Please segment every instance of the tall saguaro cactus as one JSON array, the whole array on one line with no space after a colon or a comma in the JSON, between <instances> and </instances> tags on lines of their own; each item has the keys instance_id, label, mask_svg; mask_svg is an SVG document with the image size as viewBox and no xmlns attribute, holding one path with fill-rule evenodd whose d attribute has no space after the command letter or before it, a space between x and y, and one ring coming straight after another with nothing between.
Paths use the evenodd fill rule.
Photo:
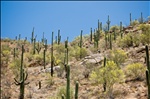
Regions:
<instances>
[{"instance_id":1,"label":"tall saguaro cactus","mask_svg":"<svg viewBox=\"0 0 150 99\"><path fill-rule=\"evenodd\" d=\"M45 70L46 66L45 68L46 65L46 61L45 63L46 57L45 58L46 54L46 50L44 49L43 55L44 67Z\"/></svg>"},{"instance_id":2,"label":"tall saguaro cactus","mask_svg":"<svg viewBox=\"0 0 150 99\"><path fill-rule=\"evenodd\" d=\"M141 18L140 23L143 23L143 16L141 11Z\"/></svg>"},{"instance_id":3,"label":"tall saguaro cactus","mask_svg":"<svg viewBox=\"0 0 150 99\"><path fill-rule=\"evenodd\" d=\"M80 40L80 60L82 57L82 43L83 45L82 38L82 33L83 31L81 29Z\"/></svg>"},{"instance_id":4,"label":"tall saguaro cactus","mask_svg":"<svg viewBox=\"0 0 150 99\"><path fill-rule=\"evenodd\" d=\"M53 78L53 70L54 62L53 49L53 35L54 33L52 31L52 35L51 48L51 75Z\"/></svg>"},{"instance_id":5,"label":"tall saguaro cactus","mask_svg":"<svg viewBox=\"0 0 150 99\"><path fill-rule=\"evenodd\" d=\"M67 80L66 93L66 99L70 99L70 67L71 66L67 65Z\"/></svg>"},{"instance_id":6,"label":"tall saguaro cactus","mask_svg":"<svg viewBox=\"0 0 150 99\"><path fill-rule=\"evenodd\" d=\"M34 26L33 29L31 37L31 43L33 43L34 39Z\"/></svg>"},{"instance_id":7,"label":"tall saguaro cactus","mask_svg":"<svg viewBox=\"0 0 150 99\"><path fill-rule=\"evenodd\" d=\"M148 89L148 99L150 99L150 66L149 53L148 47L147 44L145 48L146 50L146 60L147 68L146 73L146 77Z\"/></svg>"},{"instance_id":8,"label":"tall saguaro cactus","mask_svg":"<svg viewBox=\"0 0 150 99\"><path fill-rule=\"evenodd\" d=\"M57 36L58 40L57 39L58 42L58 46L60 44L61 38L60 34L60 30L58 30L58 38Z\"/></svg>"},{"instance_id":9,"label":"tall saguaro cactus","mask_svg":"<svg viewBox=\"0 0 150 99\"><path fill-rule=\"evenodd\" d=\"M91 29L90 40L92 43L92 37L93 39L92 35L93 37L92 31L92 27Z\"/></svg>"},{"instance_id":10,"label":"tall saguaro cactus","mask_svg":"<svg viewBox=\"0 0 150 99\"><path fill-rule=\"evenodd\" d=\"M43 34L42 42L44 45L44 39L45 41L44 35L44 31Z\"/></svg>"},{"instance_id":11,"label":"tall saguaro cactus","mask_svg":"<svg viewBox=\"0 0 150 99\"><path fill-rule=\"evenodd\" d=\"M110 28L110 23L111 21L109 19L109 14L108 17L108 21L106 22L108 26L108 32Z\"/></svg>"},{"instance_id":12,"label":"tall saguaro cactus","mask_svg":"<svg viewBox=\"0 0 150 99\"><path fill-rule=\"evenodd\" d=\"M111 38L109 38L110 48L112 51L112 42L111 33L109 37Z\"/></svg>"},{"instance_id":13,"label":"tall saguaro cactus","mask_svg":"<svg viewBox=\"0 0 150 99\"><path fill-rule=\"evenodd\" d=\"M28 76L27 72L25 76L25 74L23 64L23 57L24 51L24 47L22 44L22 49L21 60L20 73L20 79L18 82L14 77L15 83L16 85L20 85L20 94L19 99L24 99L24 91L25 85L29 84L30 83L25 83L25 79L26 81Z\"/></svg>"},{"instance_id":14,"label":"tall saguaro cactus","mask_svg":"<svg viewBox=\"0 0 150 99\"><path fill-rule=\"evenodd\" d=\"M130 14L130 26L132 21L131 13Z\"/></svg>"},{"instance_id":15,"label":"tall saguaro cactus","mask_svg":"<svg viewBox=\"0 0 150 99\"><path fill-rule=\"evenodd\" d=\"M104 82L103 87L105 93L106 90L106 79L104 77ZM106 65L106 57L104 57L104 68ZM104 75L105 75L105 74L104 73Z\"/></svg>"}]
</instances>

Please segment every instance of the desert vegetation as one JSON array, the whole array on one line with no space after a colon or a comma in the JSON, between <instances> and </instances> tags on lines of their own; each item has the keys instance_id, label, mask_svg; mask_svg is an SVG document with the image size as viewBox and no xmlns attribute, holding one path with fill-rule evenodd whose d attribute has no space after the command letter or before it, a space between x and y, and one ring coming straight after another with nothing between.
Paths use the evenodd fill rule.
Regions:
<instances>
[{"instance_id":1,"label":"desert vegetation","mask_svg":"<svg viewBox=\"0 0 150 99\"><path fill-rule=\"evenodd\" d=\"M150 47L150 20L146 21L143 21L142 17L138 20L131 20L131 13L130 16L130 25L126 27L122 27L122 22L120 22L120 26L110 26L111 22L109 16L106 25L102 26L102 23L98 21L98 25L96 29L90 28L90 34L83 35L84 30L79 31L79 36L74 39L73 41L69 42L67 36L65 41L63 43L61 40L62 35L60 30L56 33L52 32L51 39L51 44L47 43L48 39L45 38L44 33L41 41L37 41L37 34L36 36L33 28L31 35L31 39L26 37L23 39L20 34L13 39L6 38L4 39L1 38L1 99L43 99L134 99L150 99L150 61L149 57Z\"/></svg>"}]
</instances>

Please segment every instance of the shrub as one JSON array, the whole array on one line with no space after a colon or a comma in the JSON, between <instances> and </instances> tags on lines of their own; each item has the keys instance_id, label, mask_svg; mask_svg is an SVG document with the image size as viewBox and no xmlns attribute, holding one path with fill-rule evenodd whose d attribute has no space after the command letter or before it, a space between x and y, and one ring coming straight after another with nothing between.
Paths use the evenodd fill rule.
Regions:
<instances>
[{"instance_id":1,"label":"shrub","mask_svg":"<svg viewBox=\"0 0 150 99\"><path fill-rule=\"evenodd\" d=\"M21 62L21 60L16 58L16 59L13 60L9 65L12 70L14 75L17 77L19 74Z\"/></svg>"},{"instance_id":2,"label":"shrub","mask_svg":"<svg viewBox=\"0 0 150 99\"><path fill-rule=\"evenodd\" d=\"M125 72L127 76L134 78L132 79L143 78L141 77L145 76L145 72L146 68L140 63L135 63L127 65L126 70L126 72Z\"/></svg>"},{"instance_id":3,"label":"shrub","mask_svg":"<svg viewBox=\"0 0 150 99\"><path fill-rule=\"evenodd\" d=\"M118 39L117 42L118 40L117 44L121 47L128 47L133 46L133 38L132 33L129 33L122 38L123 39Z\"/></svg>"},{"instance_id":4,"label":"shrub","mask_svg":"<svg viewBox=\"0 0 150 99\"><path fill-rule=\"evenodd\" d=\"M107 90L106 88L107 94L108 95L112 94L113 89L113 85L116 83L124 82L124 74L122 70L118 68L118 66L112 61L108 61L106 64L106 66L101 68L94 71L93 70L90 76L90 79L93 83L98 84L104 84L106 81L107 86L106 84Z\"/></svg>"},{"instance_id":5,"label":"shrub","mask_svg":"<svg viewBox=\"0 0 150 99\"><path fill-rule=\"evenodd\" d=\"M81 55L82 57L81 58L85 58L83 57L87 56L88 53L86 49L87 48L83 48L79 49L81 48L77 46L78 47L74 48L73 58L74 57L77 59L75 60L79 60L80 59L80 52L81 50Z\"/></svg>"},{"instance_id":6,"label":"shrub","mask_svg":"<svg viewBox=\"0 0 150 99\"><path fill-rule=\"evenodd\" d=\"M52 86L54 83L53 77L49 74L51 73L46 73L46 77L47 77L46 83L48 87Z\"/></svg>"},{"instance_id":7,"label":"shrub","mask_svg":"<svg viewBox=\"0 0 150 99\"><path fill-rule=\"evenodd\" d=\"M122 65L123 61L124 63L125 61L127 57L127 56L124 50L114 49L115 50L111 50L109 56L108 55L109 60L114 61L117 65L119 68L121 63Z\"/></svg>"},{"instance_id":8,"label":"shrub","mask_svg":"<svg viewBox=\"0 0 150 99\"><path fill-rule=\"evenodd\" d=\"M135 26L135 25L139 24L139 21L137 20L135 20L131 22L131 26Z\"/></svg>"},{"instance_id":9,"label":"shrub","mask_svg":"<svg viewBox=\"0 0 150 99\"><path fill-rule=\"evenodd\" d=\"M34 56L33 54L33 59L37 61L39 61L43 60L43 55L41 54L35 54Z\"/></svg>"},{"instance_id":10,"label":"shrub","mask_svg":"<svg viewBox=\"0 0 150 99\"><path fill-rule=\"evenodd\" d=\"M66 97L66 86L61 86L59 89L57 94L58 98L61 98L62 94ZM70 99L73 99L74 93L74 91L72 87L70 87Z\"/></svg>"}]
</instances>

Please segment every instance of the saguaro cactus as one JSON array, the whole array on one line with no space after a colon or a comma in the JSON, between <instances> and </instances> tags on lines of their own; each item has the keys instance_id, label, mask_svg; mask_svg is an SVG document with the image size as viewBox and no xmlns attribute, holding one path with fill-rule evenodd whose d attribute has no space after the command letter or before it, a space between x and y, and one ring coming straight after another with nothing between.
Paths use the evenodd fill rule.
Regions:
<instances>
[{"instance_id":1,"label":"saguaro cactus","mask_svg":"<svg viewBox=\"0 0 150 99\"><path fill-rule=\"evenodd\" d=\"M31 39L31 43L33 43L34 39L34 26L33 29Z\"/></svg>"},{"instance_id":2,"label":"saguaro cactus","mask_svg":"<svg viewBox=\"0 0 150 99\"><path fill-rule=\"evenodd\" d=\"M58 46L60 44L61 38L60 34L60 30L58 30L58 38L57 36L58 40L57 39L58 42Z\"/></svg>"},{"instance_id":3,"label":"saguaro cactus","mask_svg":"<svg viewBox=\"0 0 150 99\"><path fill-rule=\"evenodd\" d=\"M143 16L141 11L141 16L140 23L143 23Z\"/></svg>"},{"instance_id":4,"label":"saguaro cactus","mask_svg":"<svg viewBox=\"0 0 150 99\"><path fill-rule=\"evenodd\" d=\"M83 31L81 29L80 40L80 60L82 57L82 33Z\"/></svg>"},{"instance_id":5,"label":"saguaro cactus","mask_svg":"<svg viewBox=\"0 0 150 99\"><path fill-rule=\"evenodd\" d=\"M21 34L19 34L18 40L22 39L21 38Z\"/></svg>"},{"instance_id":6,"label":"saguaro cactus","mask_svg":"<svg viewBox=\"0 0 150 99\"><path fill-rule=\"evenodd\" d=\"M108 21L106 22L108 26L108 32L110 28L110 23L111 21L109 19L109 14L108 17Z\"/></svg>"},{"instance_id":7,"label":"saguaro cactus","mask_svg":"<svg viewBox=\"0 0 150 99\"><path fill-rule=\"evenodd\" d=\"M112 42L111 33L110 35L110 40L109 38L110 46L111 51L112 49Z\"/></svg>"},{"instance_id":8,"label":"saguaro cactus","mask_svg":"<svg viewBox=\"0 0 150 99\"><path fill-rule=\"evenodd\" d=\"M67 80L66 93L66 99L70 99L70 67L71 66L67 65Z\"/></svg>"},{"instance_id":9,"label":"saguaro cactus","mask_svg":"<svg viewBox=\"0 0 150 99\"><path fill-rule=\"evenodd\" d=\"M38 41L37 47L35 47L36 51L37 49L38 55L42 47L40 46L40 42Z\"/></svg>"},{"instance_id":10,"label":"saguaro cactus","mask_svg":"<svg viewBox=\"0 0 150 99\"><path fill-rule=\"evenodd\" d=\"M93 37L92 31L92 27L91 29L90 40L92 43L92 35Z\"/></svg>"},{"instance_id":11,"label":"saguaro cactus","mask_svg":"<svg viewBox=\"0 0 150 99\"><path fill-rule=\"evenodd\" d=\"M77 80L76 82L75 91L75 99L78 99L78 89L79 85Z\"/></svg>"},{"instance_id":12,"label":"saguaro cactus","mask_svg":"<svg viewBox=\"0 0 150 99\"><path fill-rule=\"evenodd\" d=\"M30 83L25 83L25 79L26 81L28 76L27 72L25 76L25 74L23 64L23 57L24 51L24 47L22 44L22 49L21 60L20 73L20 79L18 82L14 77L15 83L16 85L20 85L20 94L19 99L24 99L24 91L25 85L29 84Z\"/></svg>"},{"instance_id":13,"label":"saguaro cactus","mask_svg":"<svg viewBox=\"0 0 150 99\"><path fill-rule=\"evenodd\" d=\"M46 65L46 61L45 63L46 57L45 58L46 54L46 50L44 49L43 55L44 67L45 70L46 66L45 68Z\"/></svg>"},{"instance_id":14,"label":"saguaro cactus","mask_svg":"<svg viewBox=\"0 0 150 99\"><path fill-rule=\"evenodd\" d=\"M53 35L54 33L52 31L52 36L51 49L51 75L53 78L53 70L54 62L53 49Z\"/></svg>"},{"instance_id":15,"label":"saguaro cactus","mask_svg":"<svg viewBox=\"0 0 150 99\"><path fill-rule=\"evenodd\" d=\"M14 48L14 51L13 56L15 60L16 54L16 48Z\"/></svg>"},{"instance_id":16,"label":"saguaro cactus","mask_svg":"<svg viewBox=\"0 0 150 99\"><path fill-rule=\"evenodd\" d=\"M103 87L105 93L106 90L106 79L104 77L104 82ZM104 57L104 68L106 65L106 57ZM105 75L105 74L104 73L104 75Z\"/></svg>"},{"instance_id":17,"label":"saguaro cactus","mask_svg":"<svg viewBox=\"0 0 150 99\"><path fill-rule=\"evenodd\" d=\"M146 77L148 89L148 99L150 99L150 67L149 54L148 46L146 44L145 50L146 48L146 62L147 68L146 73Z\"/></svg>"},{"instance_id":18,"label":"saguaro cactus","mask_svg":"<svg viewBox=\"0 0 150 99\"><path fill-rule=\"evenodd\" d=\"M43 31L43 36L42 40L41 40L44 45L44 40L45 40L44 36L44 32Z\"/></svg>"},{"instance_id":19,"label":"saguaro cactus","mask_svg":"<svg viewBox=\"0 0 150 99\"><path fill-rule=\"evenodd\" d=\"M131 13L130 14L130 26L132 21Z\"/></svg>"},{"instance_id":20,"label":"saguaro cactus","mask_svg":"<svg viewBox=\"0 0 150 99\"><path fill-rule=\"evenodd\" d=\"M46 51L47 49L47 39L45 39L45 44L44 45Z\"/></svg>"}]
</instances>

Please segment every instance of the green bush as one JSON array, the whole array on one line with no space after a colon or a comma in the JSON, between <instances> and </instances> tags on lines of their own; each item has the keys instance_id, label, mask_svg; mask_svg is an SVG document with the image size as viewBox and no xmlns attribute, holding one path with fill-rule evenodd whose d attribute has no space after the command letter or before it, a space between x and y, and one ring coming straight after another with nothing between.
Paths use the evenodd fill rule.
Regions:
<instances>
[{"instance_id":1,"label":"green bush","mask_svg":"<svg viewBox=\"0 0 150 99\"><path fill-rule=\"evenodd\" d=\"M99 69L96 69L94 72L93 70L90 76L90 79L93 83L97 85L98 84L104 84L106 82L107 85L106 86L107 95L112 94L113 89L113 85L116 83L119 83L124 82L124 74L122 70L118 68L118 66L112 61L108 61L106 64L106 66Z\"/></svg>"},{"instance_id":2,"label":"green bush","mask_svg":"<svg viewBox=\"0 0 150 99\"><path fill-rule=\"evenodd\" d=\"M127 57L127 56L124 50L114 49L115 50L111 50L109 56L108 54L108 59L115 62L119 68L121 64L124 63Z\"/></svg>"},{"instance_id":3,"label":"green bush","mask_svg":"<svg viewBox=\"0 0 150 99\"><path fill-rule=\"evenodd\" d=\"M11 69L13 72L13 73L16 77L20 75L19 74L21 64L21 60L16 58L16 59L13 60L9 65Z\"/></svg>"},{"instance_id":4,"label":"green bush","mask_svg":"<svg viewBox=\"0 0 150 99\"><path fill-rule=\"evenodd\" d=\"M57 93L58 99L61 98L62 94L66 97L66 86L61 86L58 91ZM74 91L72 87L70 87L70 99L73 99L74 95Z\"/></svg>"},{"instance_id":5,"label":"green bush","mask_svg":"<svg viewBox=\"0 0 150 99\"><path fill-rule=\"evenodd\" d=\"M73 58L74 57L75 57L77 61L78 60L80 59L80 51L81 53L81 58L85 58L83 57L87 56L88 52L87 52L86 48L81 48L80 50L80 47L78 47L74 48Z\"/></svg>"},{"instance_id":6,"label":"green bush","mask_svg":"<svg viewBox=\"0 0 150 99\"><path fill-rule=\"evenodd\" d=\"M129 33L126 35L121 39L121 38L117 40L117 42L118 46L123 47L128 47L133 46L133 37L132 33Z\"/></svg>"},{"instance_id":7,"label":"green bush","mask_svg":"<svg viewBox=\"0 0 150 99\"><path fill-rule=\"evenodd\" d=\"M46 78L47 76L46 83L48 87L49 87L53 85L54 83L53 77L52 77L50 73L46 73Z\"/></svg>"},{"instance_id":8,"label":"green bush","mask_svg":"<svg viewBox=\"0 0 150 99\"><path fill-rule=\"evenodd\" d=\"M43 54L35 54L34 56L33 54L33 59L37 61L39 61L43 60Z\"/></svg>"},{"instance_id":9,"label":"green bush","mask_svg":"<svg viewBox=\"0 0 150 99\"><path fill-rule=\"evenodd\" d=\"M139 24L139 21L137 20L135 20L131 22L131 26L135 26L135 25Z\"/></svg>"},{"instance_id":10,"label":"green bush","mask_svg":"<svg viewBox=\"0 0 150 99\"><path fill-rule=\"evenodd\" d=\"M126 72L125 72L127 76L134 78L132 79L141 78L145 76L145 73L146 67L145 67L140 63L135 63L127 65L126 70Z\"/></svg>"}]
</instances>

